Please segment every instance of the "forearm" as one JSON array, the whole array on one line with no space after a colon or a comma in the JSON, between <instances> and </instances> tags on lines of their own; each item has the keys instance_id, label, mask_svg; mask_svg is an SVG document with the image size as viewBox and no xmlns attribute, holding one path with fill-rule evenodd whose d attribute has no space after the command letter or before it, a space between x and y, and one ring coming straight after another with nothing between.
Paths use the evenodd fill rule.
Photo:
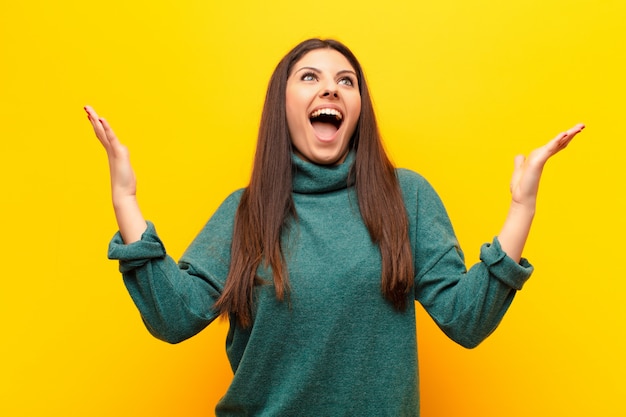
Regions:
<instances>
[{"instance_id":1,"label":"forearm","mask_svg":"<svg viewBox=\"0 0 626 417\"><path fill-rule=\"evenodd\" d=\"M524 246L528 237L535 212L535 204L523 205L512 201L507 217L499 234L498 239L502 249L508 256L517 262L521 259Z\"/></svg>"},{"instance_id":2,"label":"forearm","mask_svg":"<svg viewBox=\"0 0 626 417\"><path fill-rule=\"evenodd\" d=\"M480 253L481 262L474 265L466 272L463 260L454 247L441 257L433 268L416 282L416 297L447 336L462 346L469 348L475 347L493 332L508 309L515 295L532 273L532 266L525 260L517 262L504 254L498 239L494 239L493 243L482 245Z\"/></svg>"},{"instance_id":3,"label":"forearm","mask_svg":"<svg viewBox=\"0 0 626 417\"><path fill-rule=\"evenodd\" d=\"M206 281L179 269L172 257L166 256L161 259L153 259L139 268L123 273L124 282L135 304L139 310L145 325L152 335L169 343L178 343L191 337L199 332L214 320L217 316L211 308L219 295L210 287Z\"/></svg>"},{"instance_id":4,"label":"forearm","mask_svg":"<svg viewBox=\"0 0 626 417\"><path fill-rule=\"evenodd\" d=\"M136 199L135 195L119 198L113 197L113 203L115 215L120 233L125 244L129 244L140 240L147 227L146 222L142 214Z\"/></svg>"},{"instance_id":5,"label":"forearm","mask_svg":"<svg viewBox=\"0 0 626 417\"><path fill-rule=\"evenodd\" d=\"M125 244L120 233L115 235L109 245L108 258L120 260L120 270L123 274L125 284L143 319L146 326L155 337L171 343L177 343L194 335L211 322L216 316L211 307L220 294L223 281L214 281L214 275L224 276L226 268L217 269L202 267L198 269L186 262L179 266L166 252L165 248L158 236L153 224L147 222L147 228L143 234L142 240L131 244Z\"/></svg>"}]
</instances>

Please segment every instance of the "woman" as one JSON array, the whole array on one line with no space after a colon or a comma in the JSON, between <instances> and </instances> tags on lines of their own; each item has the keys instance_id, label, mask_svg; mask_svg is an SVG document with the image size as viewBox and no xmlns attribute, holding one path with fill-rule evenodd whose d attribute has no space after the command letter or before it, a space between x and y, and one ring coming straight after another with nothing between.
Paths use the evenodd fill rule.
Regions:
<instances>
[{"instance_id":1,"label":"woman","mask_svg":"<svg viewBox=\"0 0 626 417\"><path fill-rule=\"evenodd\" d=\"M481 261L468 271L444 207L433 189L419 174L394 168L383 151L367 86L359 63L348 49L337 41L313 39L300 43L281 60L271 78L262 116L253 171L249 186L228 196L177 263L167 255L151 223L143 219L135 197L135 179L126 148L121 145L107 122L86 106L88 117L109 158L114 208L120 231L110 243L109 258L119 259L124 281L150 333L173 344L195 335L222 313L231 318L226 350L234 373L232 384L215 409L218 416L254 415L273 416L419 416L415 306L413 300L419 301L448 336L465 347L475 347L495 329L516 294L533 270L521 256L534 214L538 184L544 164L584 128L579 124L525 157L517 157L511 186L512 204L503 228L494 241L481 247Z\"/></svg>"}]
</instances>

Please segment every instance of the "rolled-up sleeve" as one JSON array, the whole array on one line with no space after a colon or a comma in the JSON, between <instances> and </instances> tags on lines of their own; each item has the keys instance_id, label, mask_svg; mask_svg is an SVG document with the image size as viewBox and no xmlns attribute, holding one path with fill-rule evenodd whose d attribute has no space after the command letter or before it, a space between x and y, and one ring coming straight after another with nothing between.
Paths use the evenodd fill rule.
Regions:
<instances>
[{"instance_id":1,"label":"rolled-up sleeve","mask_svg":"<svg viewBox=\"0 0 626 417\"><path fill-rule=\"evenodd\" d=\"M148 226L140 241L125 245L119 233L115 234L109 245L108 255L110 259L119 260L119 268L122 273L124 283L140 313L144 324L153 336L170 343L178 343L198 333L214 320L220 314L212 307L221 294L228 273L230 260L230 249L234 216L238 202L238 193L233 193L218 209L177 262L168 254L152 223L147 221Z\"/></svg>"},{"instance_id":2,"label":"rolled-up sleeve","mask_svg":"<svg viewBox=\"0 0 626 417\"><path fill-rule=\"evenodd\" d=\"M113 237L109 245L108 254L108 258L114 260L119 260L120 272L124 273L143 266L152 259L163 259L166 255L165 247L157 235L154 224L148 221L146 230L139 241L125 245L119 231Z\"/></svg>"},{"instance_id":3,"label":"rolled-up sleeve","mask_svg":"<svg viewBox=\"0 0 626 417\"><path fill-rule=\"evenodd\" d=\"M411 225L411 237L413 246L415 267L415 299L421 303L429 314L448 337L467 348L475 347L494 331L509 307L517 291L520 290L533 271L532 265L524 258L518 264L502 250L497 238L481 247L480 261L467 270L463 253L459 245L447 213L440 199L432 187L422 177L418 177L403 188Z\"/></svg>"}]
</instances>

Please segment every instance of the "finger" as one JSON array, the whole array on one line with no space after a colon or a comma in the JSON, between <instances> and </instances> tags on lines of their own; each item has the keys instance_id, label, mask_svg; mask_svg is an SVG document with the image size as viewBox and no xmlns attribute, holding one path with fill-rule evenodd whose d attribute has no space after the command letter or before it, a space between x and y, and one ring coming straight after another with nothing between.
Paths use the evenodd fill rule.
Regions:
<instances>
[{"instance_id":1,"label":"finger","mask_svg":"<svg viewBox=\"0 0 626 417\"><path fill-rule=\"evenodd\" d=\"M93 109L89 106L85 106L84 109L86 112L89 120L96 135L96 136L103 146L108 149L109 147L109 141L106 134L104 127L100 119L101 119Z\"/></svg>"},{"instance_id":2,"label":"finger","mask_svg":"<svg viewBox=\"0 0 626 417\"><path fill-rule=\"evenodd\" d=\"M555 143L556 147L555 148L555 153L560 151L566 147L570 142L573 139L574 135L564 132L560 134L556 137Z\"/></svg>"},{"instance_id":3,"label":"finger","mask_svg":"<svg viewBox=\"0 0 626 417\"><path fill-rule=\"evenodd\" d=\"M513 173L511 178L511 182L510 186L512 191L515 186L518 183L523 171L523 166L525 162L526 159L524 155L517 155L514 159L514 168Z\"/></svg>"},{"instance_id":4,"label":"finger","mask_svg":"<svg viewBox=\"0 0 626 417\"><path fill-rule=\"evenodd\" d=\"M101 128L101 124L99 120L100 119L98 115L93 108L89 106L85 106L84 109L86 111L88 119L91 123L94 128L94 130L104 130L102 129Z\"/></svg>"},{"instance_id":5,"label":"finger","mask_svg":"<svg viewBox=\"0 0 626 417\"><path fill-rule=\"evenodd\" d=\"M521 174L522 173L524 164L527 158L523 155L516 155L514 159L514 164L513 179L517 179Z\"/></svg>"},{"instance_id":6,"label":"finger","mask_svg":"<svg viewBox=\"0 0 626 417\"><path fill-rule=\"evenodd\" d=\"M114 145L120 142L119 141L113 130L107 120L99 116L98 120L109 142L113 145Z\"/></svg>"},{"instance_id":7,"label":"finger","mask_svg":"<svg viewBox=\"0 0 626 417\"><path fill-rule=\"evenodd\" d=\"M578 124L564 132L563 133L564 137L563 137L562 141L567 141L568 143L579 133L583 130L585 126L582 124Z\"/></svg>"},{"instance_id":8,"label":"finger","mask_svg":"<svg viewBox=\"0 0 626 417\"><path fill-rule=\"evenodd\" d=\"M85 106L84 109L87 114L88 119L94 128L95 129L97 124L98 116L94 109L89 106Z\"/></svg>"},{"instance_id":9,"label":"finger","mask_svg":"<svg viewBox=\"0 0 626 417\"><path fill-rule=\"evenodd\" d=\"M575 135L581 132L585 127L585 125L583 124L578 124L571 128L567 131L565 132L569 135Z\"/></svg>"},{"instance_id":10,"label":"finger","mask_svg":"<svg viewBox=\"0 0 626 417\"><path fill-rule=\"evenodd\" d=\"M112 128L106 119L100 117L99 120L105 134L111 150L113 155L118 158L127 159L129 158L129 153L127 147L122 144L118 139Z\"/></svg>"},{"instance_id":11,"label":"finger","mask_svg":"<svg viewBox=\"0 0 626 417\"><path fill-rule=\"evenodd\" d=\"M94 128L94 129L98 127L99 127L99 121L98 123L99 116L91 106L85 106L84 109L86 111L88 119L91 123Z\"/></svg>"},{"instance_id":12,"label":"finger","mask_svg":"<svg viewBox=\"0 0 626 417\"><path fill-rule=\"evenodd\" d=\"M553 155L554 154L562 150L569 145L573 138L585 128L585 124L578 124L564 132L558 134L549 144L548 142L548 147Z\"/></svg>"},{"instance_id":13,"label":"finger","mask_svg":"<svg viewBox=\"0 0 626 417\"><path fill-rule=\"evenodd\" d=\"M562 136L562 140L570 140L583 130L586 126L583 124L578 124L557 136Z\"/></svg>"},{"instance_id":14,"label":"finger","mask_svg":"<svg viewBox=\"0 0 626 417\"><path fill-rule=\"evenodd\" d=\"M87 114L89 119L97 119L98 116L97 115L95 111L91 106L87 105L83 107L85 108L84 109Z\"/></svg>"},{"instance_id":15,"label":"finger","mask_svg":"<svg viewBox=\"0 0 626 417\"><path fill-rule=\"evenodd\" d=\"M103 118L97 115L97 113L89 106L85 106L85 110L92 125L97 138L105 149L107 153L116 156L125 155L126 151L123 147L120 143L108 122Z\"/></svg>"}]
</instances>

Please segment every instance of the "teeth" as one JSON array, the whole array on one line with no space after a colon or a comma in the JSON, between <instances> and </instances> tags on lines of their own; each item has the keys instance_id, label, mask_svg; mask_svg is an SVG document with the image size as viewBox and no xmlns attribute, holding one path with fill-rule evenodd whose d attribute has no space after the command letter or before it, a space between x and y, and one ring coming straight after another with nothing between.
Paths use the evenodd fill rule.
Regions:
<instances>
[{"instance_id":1,"label":"teeth","mask_svg":"<svg viewBox=\"0 0 626 417\"><path fill-rule=\"evenodd\" d=\"M328 108L322 108L311 113L310 118L315 118L320 116L321 115L327 115L334 116L338 120L342 120L343 116L340 112L334 109Z\"/></svg>"}]
</instances>

